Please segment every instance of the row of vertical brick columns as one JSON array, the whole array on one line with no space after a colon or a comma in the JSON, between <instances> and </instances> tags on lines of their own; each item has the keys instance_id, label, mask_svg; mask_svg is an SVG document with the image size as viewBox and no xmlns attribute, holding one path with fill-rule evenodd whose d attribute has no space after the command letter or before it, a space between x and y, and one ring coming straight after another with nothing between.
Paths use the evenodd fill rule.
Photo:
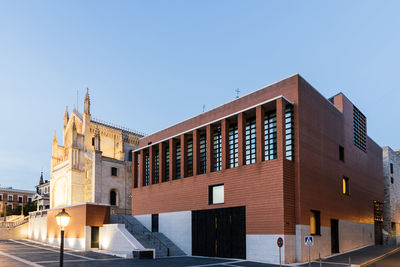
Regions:
<instances>
[{"instance_id":1,"label":"row of vertical brick columns","mask_svg":"<svg viewBox=\"0 0 400 267\"><path fill-rule=\"evenodd\" d=\"M283 99L279 97L276 101L276 107L277 127L277 155L278 159L284 159L285 157L285 107L285 103Z\"/></svg>"},{"instance_id":2,"label":"row of vertical brick columns","mask_svg":"<svg viewBox=\"0 0 400 267\"><path fill-rule=\"evenodd\" d=\"M199 132L197 129L193 131L193 175L197 175L199 170Z\"/></svg>"},{"instance_id":3,"label":"row of vertical brick columns","mask_svg":"<svg viewBox=\"0 0 400 267\"><path fill-rule=\"evenodd\" d=\"M162 141L160 144L159 142L159 182L161 182L165 181L165 145Z\"/></svg>"},{"instance_id":4,"label":"row of vertical brick columns","mask_svg":"<svg viewBox=\"0 0 400 267\"><path fill-rule=\"evenodd\" d=\"M257 106L256 109L256 162L258 163L263 161L264 159L264 137L265 133L264 128L264 110L262 106Z\"/></svg>"},{"instance_id":5,"label":"row of vertical brick columns","mask_svg":"<svg viewBox=\"0 0 400 267\"><path fill-rule=\"evenodd\" d=\"M187 177L187 145L188 135L192 134L193 146L193 175L198 175L200 166L199 151L199 130L195 129L190 133L179 136L181 151L181 178ZM279 97L276 101L277 135L277 155L278 159L285 159L285 115L286 101ZM264 162L265 146L265 141L264 108L261 106L256 106L256 163ZM145 159L146 149L133 153L133 184L139 186L144 186L145 178ZM246 124L246 115L242 112L237 115L238 137L238 166L244 166L246 161L245 154L246 142L245 138ZM224 118L221 122L221 158L222 170L227 169L229 165L229 120ZM206 125L206 154L207 173L213 172L213 154L214 150L213 145L213 125ZM172 138L169 141L169 170L170 180L176 179L176 139ZM165 181L165 153L166 143L162 142L158 144L159 158L159 181ZM149 158L149 174L150 184L154 184L155 153L156 149L155 145L148 148ZM139 159L139 169L137 166Z\"/></svg>"},{"instance_id":6,"label":"row of vertical brick columns","mask_svg":"<svg viewBox=\"0 0 400 267\"><path fill-rule=\"evenodd\" d=\"M221 146L222 158L221 156L222 170L223 170L227 169L228 157L227 158L228 144L228 136L229 126L229 122L227 119L223 119L221 122Z\"/></svg>"},{"instance_id":7,"label":"row of vertical brick columns","mask_svg":"<svg viewBox=\"0 0 400 267\"><path fill-rule=\"evenodd\" d=\"M181 153L181 178L183 178L187 176L187 140L187 136L184 134L182 134L180 139Z\"/></svg>"}]
</instances>

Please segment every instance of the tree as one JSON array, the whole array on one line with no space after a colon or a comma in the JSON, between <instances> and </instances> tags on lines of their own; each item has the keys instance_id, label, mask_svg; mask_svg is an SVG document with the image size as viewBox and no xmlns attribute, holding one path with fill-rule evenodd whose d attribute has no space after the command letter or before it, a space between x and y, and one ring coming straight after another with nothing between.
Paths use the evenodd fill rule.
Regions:
<instances>
[{"instance_id":1,"label":"tree","mask_svg":"<svg viewBox=\"0 0 400 267\"><path fill-rule=\"evenodd\" d=\"M37 201L33 201L35 202L28 202L24 207L24 215L27 216L29 215L29 212L36 211L37 209Z\"/></svg>"}]
</instances>

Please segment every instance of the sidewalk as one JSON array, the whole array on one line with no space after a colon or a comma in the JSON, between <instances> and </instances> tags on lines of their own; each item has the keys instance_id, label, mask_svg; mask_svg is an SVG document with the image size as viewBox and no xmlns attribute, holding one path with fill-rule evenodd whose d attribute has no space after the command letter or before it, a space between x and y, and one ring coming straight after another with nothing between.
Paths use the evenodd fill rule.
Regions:
<instances>
[{"instance_id":1,"label":"sidewalk","mask_svg":"<svg viewBox=\"0 0 400 267\"><path fill-rule=\"evenodd\" d=\"M349 266L349 259L350 259L352 266L365 266L370 263L374 262L375 259L379 259L383 257L388 254L395 252L400 251L400 247L394 245L388 246L390 245L373 245L367 247L334 256L328 258L322 259L322 267L340 267ZM311 267L320 267L319 261L313 261ZM297 266L308 267L308 262Z\"/></svg>"}]
</instances>

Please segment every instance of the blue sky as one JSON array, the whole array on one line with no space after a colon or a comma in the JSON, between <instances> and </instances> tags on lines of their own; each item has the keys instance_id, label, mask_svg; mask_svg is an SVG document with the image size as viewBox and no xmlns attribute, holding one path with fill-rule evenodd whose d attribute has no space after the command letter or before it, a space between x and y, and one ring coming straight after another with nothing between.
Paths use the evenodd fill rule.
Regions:
<instances>
[{"instance_id":1,"label":"blue sky","mask_svg":"<svg viewBox=\"0 0 400 267\"><path fill-rule=\"evenodd\" d=\"M89 86L92 103L92 116L148 133L159 130L202 112L203 104L207 110L231 100L235 97L235 89L240 88L241 96L298 72L327 98L341 91L350 98L368 118L368 133L379 145L400 148L399 134L400 130L398 107L400 96L398 81L400 66L399 1L232 1L170 1L10 1L0 1L0 121L1 125L0 148L0 185L31 190L38 181L42 167L47 180L49 176L52 137L55 129L61 141L65 105L73 106L79 93L79 109L82 110L85 88Z\"/></svg>"}]
</instances>

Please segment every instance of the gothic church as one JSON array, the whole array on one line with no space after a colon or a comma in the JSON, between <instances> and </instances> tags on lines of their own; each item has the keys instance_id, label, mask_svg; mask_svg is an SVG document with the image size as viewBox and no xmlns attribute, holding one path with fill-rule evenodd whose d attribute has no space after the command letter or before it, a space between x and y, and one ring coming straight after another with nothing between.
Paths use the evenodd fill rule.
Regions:
<instances>
[{"instance_id":1,"label":"gothic church","mask_svg":"<svg viewBox=\"0 0 400 267\"><path fill-rule=\"evenodd\" d=\"M132 172L131 167L132 155L131 151L137 148L139 139L143 134L107 123L92 118L90 111L90 99L88 89L84 101L84 114L75 109L69 115L67 106L64 116L63 139L63 145L59 145L55 134L53 139L51 165L50 184L50 207L52 208L84 203L110 204L114 213L131 214L131 202Z\"/></svg>"}]
</instances>

